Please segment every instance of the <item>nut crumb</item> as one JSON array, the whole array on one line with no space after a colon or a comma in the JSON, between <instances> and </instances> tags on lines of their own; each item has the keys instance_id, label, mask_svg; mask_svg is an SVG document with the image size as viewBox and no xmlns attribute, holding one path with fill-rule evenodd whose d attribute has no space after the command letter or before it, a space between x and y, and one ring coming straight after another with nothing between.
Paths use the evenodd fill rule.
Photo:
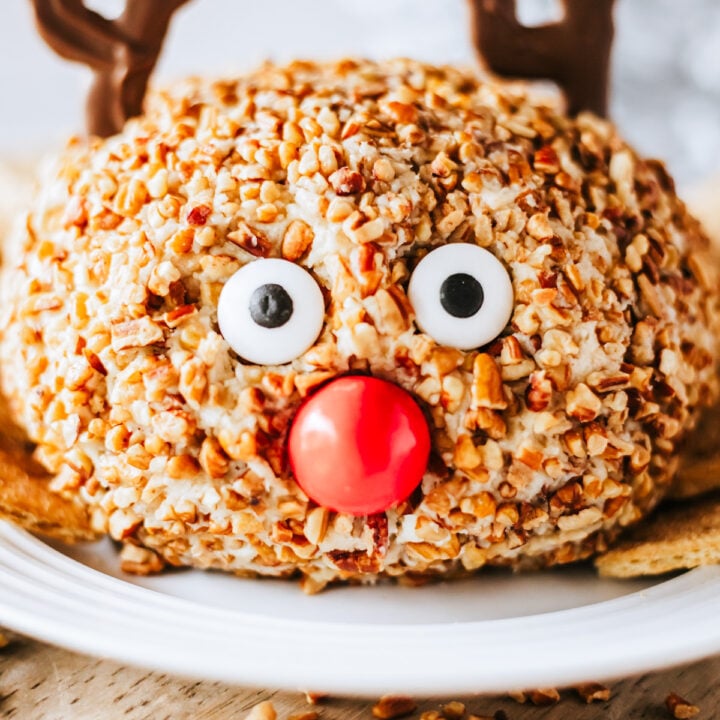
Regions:
<instances>
[{"instance_id":1,"label":"nut crumb","mask_svg":"<svg viewBox=\"0 0 720 720\"><path fill-rule=\"evenodd\" d=\"M362 192L365 188L365 181L362 175L358 172L354 171L347 167L342 167L330 176L329 180L336 193L340 196L345 196Z\"/></svg>"},{"instance_id":2,"label":"nut crumb","mask_svg":"<svg viewBox=\"0 0 720 720\"><path fill-rule=\"evenodd\" d=\"M203 205L192 207L192 209L188 212L187 220L190 225L197 226L204 226L212 211L210 207Z\"/></svg>"},{"instance_id":3,"label":"nut crumb","mask_svg":"<svg viewBox=\"0 0 720 720\"><path fill-rule=\"evenodd\" d=\"M294 714L289 716L287 720L317 720L320 716L318 712L314 710L311 710L303 712Z\"/></svg>"},{"instance_id":4,"label":"nut crumb","mask_svg":"<svg viewBox=\"0 0 720 720\"><path fill-rule=\"evenodd\" d=\"M446 720L460 720L463 718L466 709L464 703L457 701L451 701L443 706L441 710L443 718Z\"/></svg>"},{"instance_id":5,"label":"nut crumb","mask_svg":"<svg viewBox=\"0 0 720 720\"><path fill-rule=\"evenodd\" d=\"M611 696L611 689L598 683L586 683L575 687L575 689L579 696L588 704L598 701L601 702L605 702L609 700Z\"/></svg>"},{"instance_id":6,"label":"nut crumb","mask_svg":"<svg viewBox=\"0 0 720 720\"><path fill-rule=\"evenodd\" d=\"M305 695L306 702L311 705L316 705L329 698L327 694L308 691L304 693Z\"/></svg>"},{"instance_id":7,"label":"nut crumb","mask_svg":"<svg viewBox=\"0 0 720 720\"><path fill-rule=\"evenodd\" d=\"M672 692L667 697L665 701L666 707L672 716L678 720L686 720L694 717L700 712L700 708L692 704L676 693Z\"/></svg>"},{"instance_id":8,"label":"nut crumb","mask_svg":"<svg viewBox=\"0 0 720 720\"><path fill-rule=\"evenodd\" d=\"M390 720L407 716L413 713L417 707L416 703L412 698L405 696L384 696L372 707L372 716L381 720Z\"/></svg>"},{"instance_id":9,"label":"nut crumb","mask_svg":"<svg viewBox=\"0 0 720 720\"><path fill-rule=\"evenodd\" d=\"M141 576L146 576L159 573L165 568L165 562L158 554L147 548L141 547L131 543L125 543L120 554L121 566L121 570L126 573Z\"/></svg>"},{"instance_id":10,"label":"nut crumb","mask_svg":"<svg viewBox=\"0 0 720 720\"><path fill-rule=\"evenodd\" d=\"M550 706L560 701L560 695L557 689L553 688L547 688L545 689L540 689L529 691L528 696L531 703L536 706Z\"/></svg>"},{"instance_id":11,"label":"nut crumb","mask_svg":"<svg viewBox=\"0 0 720 720\"><path fill-rule=\"evenodd\" d=\"M314 239L314 233L308 224L301 220L293 220L289 225L285 233L282 243L282 255L286 260L297 261L308 251L312 244Z\"/></svg>"},{"instance_id":12,"label":"nut crumb","mask_svg":"<svg viewBox=\"0 0 720 720\"><path fill-rule=\"evenodd\" d=\"M249 714L246 716L245 720L276 720L277 714L273 704L271 701L262 701L251 709Z\"/></svg>"}]
</instances>

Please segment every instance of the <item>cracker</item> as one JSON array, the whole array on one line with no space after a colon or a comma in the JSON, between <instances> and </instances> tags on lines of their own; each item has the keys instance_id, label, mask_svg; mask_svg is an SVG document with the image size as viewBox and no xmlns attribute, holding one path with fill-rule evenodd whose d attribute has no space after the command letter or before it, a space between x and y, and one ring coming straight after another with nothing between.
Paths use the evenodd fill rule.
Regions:
<instances>
[{"instance_id":1,"label":"cracker","mask_svg":"<svg viewBox=\"0 0 720 720\"><path fill-rule=\"evenodd\" d=\"M5 400L0 396L0 492L0 519L9 520L33 532L68 542L94 539L96 535L91 528L87 508L79 502L66 499L50 489L51 476L32 458L32 446L12 420Z\"/></svg>"},{"instance_id":2,"label":"cracker","mask_svg":"<svg viewBox=\"0 0 720 720\"><path fill-rule=\"evenodd\" d=\"M680 464L667 496L672 499L687 499L720 489L720 405L716 405L704 411L696 429L689 435L682 448Z\"/></svg>"},{"instance_id":3,"label":"cracker","mask_svg":"<svg viewBox=\"0 0 720 720\"><path fill-rule=\"evenodd\" d=\"M673 481L668 495L670 499L682 500L700 496L720 489L720 454L715 456L685 461L681 465Z\"/></svg>"},{"instance_id":4,"label":"cracker","mask_svg":"<svg viewBox=\"0 0 720 720\"><path fill-rule=\"evenodd\" d=\"M71 542L95 539L96 535L91 528L86 508L65 499L49 489L49 477L40 477L29 474L18 464L17 457L0 450L0 519L9 520L30 531L67 542Z\"/></svg>"},{"instance_id":5,"label":"cracker","mask_svg":"<svg viewBox=\"0 0 720 720\"><path fill-rule=\"evenodd\" d=\"M669 505L661 509L651 518L638 525L613 548L594 560L600 575L607 577L625 578L659 574L706 565L720 563L720 494L679 504Z\"/></svg>"}]
</instances>

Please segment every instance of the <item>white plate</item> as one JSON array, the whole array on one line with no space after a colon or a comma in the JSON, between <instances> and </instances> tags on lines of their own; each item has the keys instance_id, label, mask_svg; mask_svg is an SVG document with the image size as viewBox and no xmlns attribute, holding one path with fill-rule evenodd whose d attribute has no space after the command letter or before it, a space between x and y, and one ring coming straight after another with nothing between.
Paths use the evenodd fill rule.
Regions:
<instances>
[{"instance_id":1,"label":"white plate","mask_svg":"<svg viewBox=\"0 0 720 720\"><path fill-rule=\"evenodd\" d=\"M336 588L314 597L303 596L296 583L270 580L246 580L215 573L182 570L151 578L124 576L118 570L117 554L109 541L76 547L53 547L8 524L0 523L0 623L25 633L75 650L174 673L256 686L375 696L386 692L422 695L491 692L530 687L559 686L632 674L695 659L720 651L720 567L703 568L656 583L600 581L589 567L521 575L499 572L485 573L472 580L414 588L392 586Z\"/></svg>"}]
</instances>

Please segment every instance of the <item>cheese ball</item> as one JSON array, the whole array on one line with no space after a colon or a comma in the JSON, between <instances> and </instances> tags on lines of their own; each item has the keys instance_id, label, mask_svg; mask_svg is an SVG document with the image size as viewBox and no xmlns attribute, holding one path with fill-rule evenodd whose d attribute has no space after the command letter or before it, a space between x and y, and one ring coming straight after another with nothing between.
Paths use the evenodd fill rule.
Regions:
<instances>
[{"instance_id":1,"label":"cheese ball","mask_svg":"<svg viewBox=\"0 0 720 720\"><path fill-rule=\"evenodd\" d=\"M718 393L716 370L720 332L717 285L707 254L708 239L680 201L662 164L638 157L609 123L588 113L570 119L557 102L536 96L529 85L487 79L471 72L401 60L379 63L349 60L330 64L297 62L222 81L190 79L150 96L145 114L108 140L73 140L43 182L25 222L9 241L2 278L0 357L4 390L44 465L55 474L54 490L87 505L97 529L124 543L125 567L147 573L167 564L273 576L299 575L307 592L337 581L372 582L385 575L414 583L435 575L451 578L486 566L541 567L587 558L655 507L673 477L677 445ZM393 413L397 394L418 445L399 446L390 422L340 418L345 433L335 446L295 439L298 417L311 415L312 404L349 409L329 395L347 385L363 390L377 382ZM364 475L377 442L395 452L403 487L381 492L395 477ZM422 464L408 471L406 457Z\"/></svg>"}]
</instances>

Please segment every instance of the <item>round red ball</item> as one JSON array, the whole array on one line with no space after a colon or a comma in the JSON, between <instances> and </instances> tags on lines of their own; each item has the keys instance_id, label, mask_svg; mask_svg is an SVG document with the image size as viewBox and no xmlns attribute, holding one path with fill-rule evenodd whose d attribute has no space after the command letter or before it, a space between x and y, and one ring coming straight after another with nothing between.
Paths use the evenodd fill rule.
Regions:
<instances>
[{"instance_id":1,"label":"round red ball","mask_svg":"<svg viewBox=\"0 0 720 720\"><path fill-rule=\"evenodd\" d=\"M308 497L323 507L360 516L385 511L408 497L419 484L426 470L430 449L430 433L423 413L411 394L391 382L368 376L345 376L332 381L319 390L301 406L291 425L288 442L289 459L296 480Z\"/></svg>"}]
</instances>

